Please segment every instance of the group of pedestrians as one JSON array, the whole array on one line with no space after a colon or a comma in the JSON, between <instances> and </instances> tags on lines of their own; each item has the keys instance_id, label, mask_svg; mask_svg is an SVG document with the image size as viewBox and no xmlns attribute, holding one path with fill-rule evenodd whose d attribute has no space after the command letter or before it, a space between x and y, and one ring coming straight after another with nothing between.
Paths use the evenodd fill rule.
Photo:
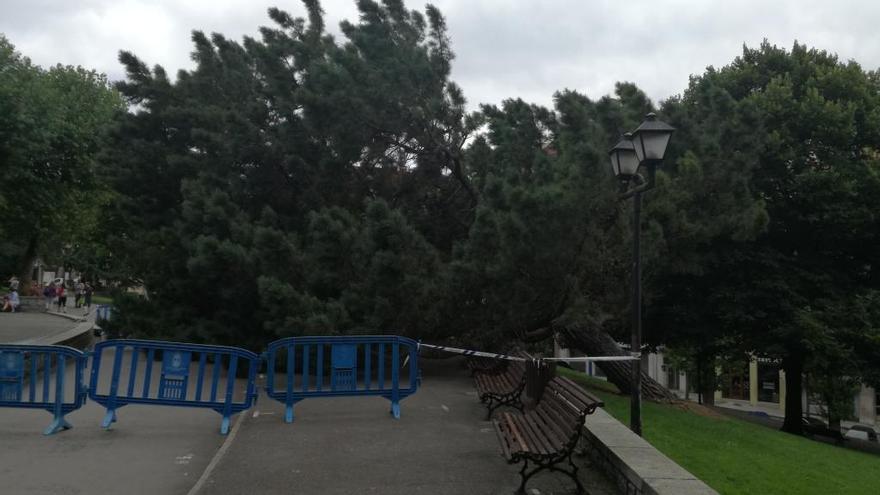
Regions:
<instances>
[{"instance_id":1,"label":"group of pedestrians","mask_svg":"<svg viewBox=\"0 0 880 495\"><path fill-rule=\"evenodd\" d=\"M56 306L58 312L66 313L69 292L73 291L74 308L86 308L86 315L90 310L94 289L91 285L80 280L76 280L71 284L73 288L69 289L61 278L44 285L42 293L47 311ZM19 295L19 289L20 283L18 277L12 276L8 282L8 292L3 297L2 312L19 312L21 301ZM39 292L39 283L30 289L32 295L35 288Z\"/></svg>"},{"instance_id":2,"label":"group of pedestrians","mask_svg":"<svg viewBox=\"0 0 880 495\"><path fill-rule=\"evenodd\" d=\"M59 312L66 313L68 294L69 291L63 281L56 284L54 281L46 285L43 291L43 295L47 310L51 309L53 305L57 307ZM74 308L86 308L86 314L90 310L92 297L94 290L91 285L80 280L73 283L74 301Z\"/></svg>"}]
</instances>

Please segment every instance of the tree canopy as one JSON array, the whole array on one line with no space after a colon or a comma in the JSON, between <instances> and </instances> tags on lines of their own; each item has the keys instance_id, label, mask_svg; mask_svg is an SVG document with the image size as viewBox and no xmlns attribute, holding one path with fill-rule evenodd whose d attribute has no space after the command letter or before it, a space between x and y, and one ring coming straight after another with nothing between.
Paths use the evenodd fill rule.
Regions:
<instances>
[{"instance_id":1,"label":"tree canopy","mask_svg":"<svg viewBox=\"0 0 880 495\"><path fill-rule=\"evenodd\" d=\"M128 76L114 86L129 108L124 113L102 76L76 68L36 69L4 44L0 55L15 71L0 71L0 126L4 179L0 206L16 208L13 223L0 223L0 233L27 232L47 246L67 221L39 206L61 194L98 194L109 204L90 233L101 240L90 263L112 267L109 278L146 289L146 297L118 294L113 325L121 331L147 337L232 344L258 349L275 337L308 334L395 333L502 350L512 341L551 337L593 354L623 353L615 343L629 334L631 203L620 200L607 161L606 149L653 110L677 128L653 191L645 197L644 243L646 336L650 346L664 345L699 367L705 392L712 394L718 362L758 356L779 361L787 373L787 430L799 430L801 376L806 373L832 402L833 391L860 381L879 384L878 232L880 77L856 64L796 43L790 51L766 43L744 50L731 64L692 77L687 89L656 106L634 83L618 82L614 94L594 99L571 89L559 90L550 109L515 98L471 109L450 74L454 56L443 16L434 6L409 11L400 0L358 0L359 19L342 23L339 39L327 32L319 2L304 0L305 17L270 8L273 25L239 42L197 31L192 34L194 68L173 76L126 51L119 54ZM602 363L610 378L626 390L628 364ZM31 236L5 237L4 249L25 253ZM23 105L38 90L51 96ZM44 81L23 90L22 78ZM102 133L103 123L115 111L112 126Z\"/></svg>"},{"instance_id":2,"label":"tree canopy","mask_svg":"<svg viewBox=\"0 0 880 495\"><path fill-rule=\"evenodd\" d=\"M103 75L80 67L56 66L46 69L33 65L30 60L18 53L7 39L0 35L0 212L0 272L5 277L13 273L29 281L32 263L37 257L61 263L84 252L97 228L97 209L107 202L108 193L96 176L96 158L101 148L101 134L115 112L122 110L122 102Z\"/></svg>"}]
</instances>

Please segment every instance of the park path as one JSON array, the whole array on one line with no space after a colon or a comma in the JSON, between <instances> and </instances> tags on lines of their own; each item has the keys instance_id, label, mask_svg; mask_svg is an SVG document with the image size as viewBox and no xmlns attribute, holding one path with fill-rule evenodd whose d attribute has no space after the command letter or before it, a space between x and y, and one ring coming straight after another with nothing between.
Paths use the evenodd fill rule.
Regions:
<instances>
[{"instance_id":1,"label":"park path","mask_svg":"<svg viewBox=\"0 0 880 495\"><path fill-rule=\"evenodd\" d=\"M64 333L77 325L76 321L44 313L38 313L29 312L25 313L0 313L0 343L19 343L25 341Z\"/></svg>"},{"instance_id":2,"label":"park path","mask_svg":"<svg viewBox=\"0 0 880 495\"><path fill-rule=\"evenodd\" d=\"M208 410L128 405L118 410L119 421L108 431L99 427L105 411L99 404L88 401L83 408L66 416L74 428L45 437L41 432L51 421L51 414L41 410L0 408L0 493L7 495L80 495L123 494L130 495L187 494L226 438L219 434L220 415ZM66 383L74 383L73 367L68 367ZM102 368L102 373L110 374L109 368Z\"/></svg>"},{"instance_id":3,"label":"park path","mask_svg":"<svg viewBox=\"0 0 880 495\"><path fill-rule=\"evenodd\" d=\"M152 495L311 494L509 494L518 486L518 466L509 466L500 455L497 439L459 359L422 360L423 382L417 393L401 402L401 420L395 420L388 414L389 402L380 398L309 399L297 404L295 424L283 424L283 406L263 395L255 407L233 420L237 425L227 438L218 434L220 416L212 411L184 408L129 405L118 410L119 420L108 432L99 427L105 410L93 401L67 416L73 428L48 437L41 434L52 418L45 411L0 408L0 493L17 495L100 494ZM574 494L570 479L550 472L536 476L529 482L529 495ZM594 495L617 493L609 481L594 470L585 467L586 459L580 458L581 478Z\"/></svg>"},{"instance_id":4,"label":"park path","mask_svg":"<svg viewBox=\"0 0 880 495\"><path fill-rule=\"evenodd\" d=\"M398 421L389 416L389 401L377 397L310 399L298 403L295 408L296 419L293 424L283 424L283 405L264 396L243 419L232 446L206 476L197 493L201 495L265 494L338 495L373 493L385 495L422 494L511 494L519 485L518 466L508 465L500 454L499 444L491 422L485 420L485 408L479 403L471 381L459 358L443 360L421 360L423 382L418 392L401 402L401 417ZM567 477L551 473L539 475L531 479L528 486L530 495L571 494L574 485ZM599 495L617 493L612 484L598 472L584 467L587 460L580 458L581 478L592 494Z\"/></svg>"},{"instance_id":5,"label":"park path","mask_svg":"<svg viewBox=\"0 0 880 495\"><path fill-rule=\"evenodd\" d=\"M53 305L53 313L39 312L32 311L12 313L0 313L0 343L6 344L47 339L55 335L60 335L77 326L80 320L94 317L94 304L91 314L87 314L85 308L76 308L70 300L66 308L67 313L63 316L54 312L55 307Z\"/></svg>"}]
</instances>

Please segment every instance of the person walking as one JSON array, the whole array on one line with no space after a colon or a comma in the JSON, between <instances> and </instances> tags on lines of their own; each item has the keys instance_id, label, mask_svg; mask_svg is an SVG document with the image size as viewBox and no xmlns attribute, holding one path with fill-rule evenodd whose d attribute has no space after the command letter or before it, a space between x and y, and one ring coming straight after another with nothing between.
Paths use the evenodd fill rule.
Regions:
<instances>
[{"instance_id":1,"label":"person walking","mask_svg":"<svg viewBox=\"0 0 880 495\"><path fill-rule=\"evenodd\" d=\"M56 289L57 300L58 308L59 312L66 313L66 309L67 295L65 287L63 281Z\"/></svg>"},{"instance_id":2,"label":"person walking","mask_svg":"<svg viewBox=\"0 0 880 495\"><path fill-rule=\"evenodd\" d=\"M82 305L82 301L84 289L84 285L82 281L78 280L74 285L75 297L75 308L80 308Z\"/></svg>"},{"instance_id":3,"label":"person walking","mask_svg":"<svg viewBox=\"0 0 880 495\"><path fill-rule=\"evenodd\" d=\"M54 282L51 282L45 286L43 290L43 294L47 311L51 309L51 306L54 300L56 295L56 291Z\"/></svg>"},{"instance_id":4,"label":"person walking","mask_svg":"<svg viewBox=\"0 0 880 495\"><path fill-rule=\"evenodd\" d=\"M89 313L91 304L92 296L94 291L92 286L90 284L86 283L84 287L84 305L86 309L85 315Z\"/></svg>"}]
</instances>

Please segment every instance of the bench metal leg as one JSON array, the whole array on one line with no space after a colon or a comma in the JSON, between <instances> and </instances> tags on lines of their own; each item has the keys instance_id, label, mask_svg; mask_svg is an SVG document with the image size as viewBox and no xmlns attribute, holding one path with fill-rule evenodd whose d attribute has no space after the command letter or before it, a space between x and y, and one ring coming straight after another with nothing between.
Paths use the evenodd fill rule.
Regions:
<instances>
[{"instance_id":1,"label":"bench metal leg","mask_svg":"<svg viewBox=\"0 0 880 495\"><path fill-rule=\"evenodd\" d=\"M515 493L517 495L526 495L525 487L527 482L529 478L535 474L541 468L538 468L527 474L526 472L528 468L528 460L524 460L523 465L520 471L521 483L518 489Z\"/></svg>"},{"instance_id":2,"label":"bench metal leg","mask_svg":"<svg viewBox=\"0 0 880 495\"><path fill-rule=\"evenodd\" d=\"M585 493L585 490L577 476L578 468L572 459L572 452L569 452L568 458L568 462L571 467L571 471L570 475L577 487L577 493L581 494Z\"/></svg>"},{"instance_id":3,"label":"bench metal leg","mask_svg":"<svg viewBox=\"0 0 880 495\"><path fill-rule=\"evenodd\" d=\"M518 396L514 396L507 399L498 399L490 397L487 405L488 409L487 413L486 420L491 420L493 412L502 406L509 406L523 412L523 405Z\"/></svg>"},{"instance_id":4,"label":"bench metal leg","mask_svg":"<svg viewBox=\"0 0 880 495\"><path fill-rule=\"evenodd\" d=\"M523 459L523 466L520 471L521 481L520 486L516 492L516 495L526 495L525 487L528 480L533 476L542 470L546 469L566 474L573 480L576 485L577 493L582 495L587 493L577 476L578 469L571 457L571 453L567 454L569 455L558 457L545 462L537 461L533 461L538 465L528 472L528 459ZM572 470L567 470L555 465L567 458Z\"/></svg>"}]
</instances>

